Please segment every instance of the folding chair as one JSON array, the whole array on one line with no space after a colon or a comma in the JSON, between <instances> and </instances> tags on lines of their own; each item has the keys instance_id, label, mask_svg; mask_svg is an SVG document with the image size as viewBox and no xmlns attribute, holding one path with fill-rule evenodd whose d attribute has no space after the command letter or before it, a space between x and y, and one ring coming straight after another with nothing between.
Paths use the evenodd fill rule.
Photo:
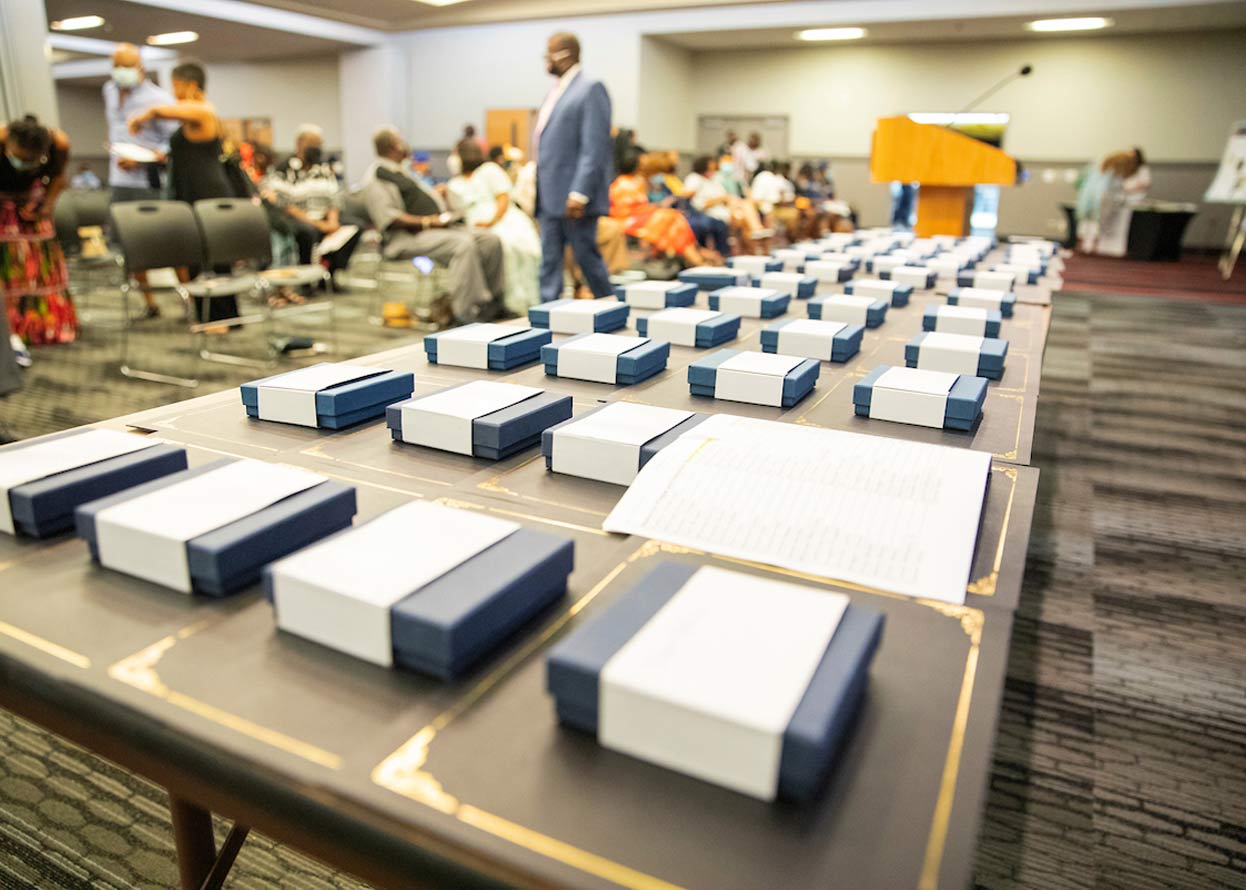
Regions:
<instances>
[{"instance_id":1,"label":"folding chair","mask_svg":"<svg viewBox=\"0 0 1246 890\"><path fill-rule=\"evenodd\" d=\"M332 352L338 351L337 329L332 276L325 267L315 264L267 268L272 260L271 233L267 215L259 204L249 199L223 198L201 200L194 203L194 211L203 241L207 262L213 267L243 264L255 270L265 269L267 274L256 275L258 295L267 297L274 285L304 286L324 282L329 296L325 301L267 311L271 318L282 318L316 312L328 312Z\"/></svg>"},{"instance_id":2,"label":"folding chair","mask_svg":"<svg viewBox=\"0 0 1246 890\"><path fill-rule=\"evenodd\" d=\"M102 287L119 287L124 274L123 257L110 248L99 256L83 256L80 228L97 225L102 229L107 229L107 218L101 223L98 218L99 196L106 198L108 193L70 189L61 194L54 210L54 226L68 266L70 289L79 319L84 322L93 320L87 306L89 296Z\"/></svg>"},{"instance_id":3,"label":"folding chair","mask_svg":"<svg viewBox=\"0 0 1246 890\"><path fill-rule=\"evenodd\" d=\"M124 310L129 318L133 274L167 267L180 268L205 265L199 228L190 205L175 201L139 201L114 204L111 210L112 232L122 249L126 273L122 288ZM187 317L193 357L192 372L197 372L199 360L219 360L219 355L206 349L206 332L224 326L235 326L266 321L266 315L260 314L202 322L195 321L192 294L206 300L230 296L236 297L259 286L254 276L238 278L208 277L186 284L176 284L173 289L182 301ZM181 377L161 372L136 368L129 364L129 338L131 325L127 323L122 330L121 373L128 377L190 388L198 387L198 377ZM243 361L236 356L225 356L226 360Z\"/></svg>"}]
</instances>

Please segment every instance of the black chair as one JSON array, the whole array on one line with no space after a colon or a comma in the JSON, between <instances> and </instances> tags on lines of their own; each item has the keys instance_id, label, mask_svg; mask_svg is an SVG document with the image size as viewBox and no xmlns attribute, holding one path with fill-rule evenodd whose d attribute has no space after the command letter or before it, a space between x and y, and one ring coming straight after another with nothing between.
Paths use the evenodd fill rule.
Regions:
<instances>
[{"instance_id":1,"label":"black chair","mask_svg":"<svg viewBox=\"0 0 1246 890\"><path fill-rule=\"evenodd\" d=\"M87 298L101 288L119 287L124 274L122 256L106 246L102 254L83 255L80 229L92 226L107 229L106 223L99 222L98 218L101 196L107 208L108 192L69 189L61 194L54 209L54 223L57 237L67 261L70 291L75 301L77 313L81 321L91 321L91 315L87 308Z\"/></svg>"},{"instance_id":2,"label":"black chair","mask_svg":"<svg viewBox=\"0 0 1246 890\"><path fill-rule=\"evenodd\" d=\"M190 204L173 201L139 201L114 204L111 210L112 231L124 255L126 275L122 287L123 303L128 318L133 274L155 269L203 267L205 259L199 228ZM182 301L186 314L196 372L199 359L258 365L264 364L237 356L209 352L206 348L206 332L215 328L267 322L267 314L257 313L204 322L196 321L192 295L206 302L225 297L235 297L256 287L254 276L247 278L207 277L185 284L178 283L172 289ZM129 327L128 323L123 329L121 373L129 377L191 388L198 386L197 377L183 377L132 367L128 363Z\"/></svg>"},{"instance_id":3,"label":"black chair","mask_svg":"<svg viewBox=\"0 0 1246 890\"><path fill-rule=\"evenodd\" d=\"M337 350L337 329L332 297L333 283L329 271L319 264L271 267L272 255L271 231L267 215L261 205L249 199L222 198L201 200L194 203L194 211L203 241L207 263L216 268L242 265L251 270L259 270L256 279L260 296L267 296L274 286L287 285L293 287L324 283L329 296L328 300L272 310L273 317L295 316L311 312L328 312L332 350Z\"/></svg>"}]
</instances>

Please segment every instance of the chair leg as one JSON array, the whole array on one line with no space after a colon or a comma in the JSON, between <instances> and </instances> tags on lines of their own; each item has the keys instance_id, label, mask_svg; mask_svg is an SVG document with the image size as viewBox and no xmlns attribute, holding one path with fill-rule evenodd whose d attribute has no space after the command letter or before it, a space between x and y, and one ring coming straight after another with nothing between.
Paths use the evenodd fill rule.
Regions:
<instances>
[{"instance_id":1,"label":"chair leg","mask_svg":"<svg viewBox=\"0 0 1246 890\"><path fill-rule=\"evenodd\" d=\"M188 388L196 388L199 384L197 377L181 377L130 367L129 362L129 342L131 322L129 316L131 288L128 279L122 283L123 309L126 319L122 327L122 338L121 359L119 369L122 375L129 378Z\"/></svg>"}]
</instances>

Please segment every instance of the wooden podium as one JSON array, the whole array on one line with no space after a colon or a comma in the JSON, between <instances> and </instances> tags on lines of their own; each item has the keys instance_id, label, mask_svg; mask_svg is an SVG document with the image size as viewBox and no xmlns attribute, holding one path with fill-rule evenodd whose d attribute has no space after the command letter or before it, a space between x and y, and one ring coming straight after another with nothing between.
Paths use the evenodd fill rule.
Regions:
<instances>
[{"instance_id":1,"label":"wooden podium","mask_svg":"<svg viewBox=\"0 0 1246 890\"><path fill-rule=\"evenodd\" d=\"M916 234L921 237L942 234L960 236L967 233L973 186L980 184L1013 185L1016 178L1016 161L1001 150L942 126L915 123L905 115L878 119L873 136L871 158L871 179L875 182L916 182L921 184L917 205Z\"/></svg>"}]
</instances>

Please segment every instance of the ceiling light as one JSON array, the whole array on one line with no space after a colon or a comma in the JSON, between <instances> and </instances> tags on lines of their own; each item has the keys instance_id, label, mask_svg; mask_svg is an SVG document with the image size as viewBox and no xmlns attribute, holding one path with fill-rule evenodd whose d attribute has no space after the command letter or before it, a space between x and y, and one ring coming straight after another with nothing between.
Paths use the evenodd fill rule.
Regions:
<instances>
[{"instance_id":1,"label":"ceiling light","mask_svg":"<svg viewBox=\"0 0 1246 890\"><path fill-rule=\"evenodd\" d=\"M148 45L157 46L165 46L183 44L194 42L199 39L198 33L194 31L177 31L149 36L146 41Z\"/></svg>"},{"instance_id":2,"label":"ceiling light","mask_svg":"<svg viewBox=\"0 0 1246 890\"><path fill-rule=\"evenodd\" d=\"M1080 17L1076 18L1045 19L1030 22L1025 26L1029 30L1039 32L1053 32L1097 30L1109 27L1114 24L1112 19L1104 17Z\"/></svg>"},{"instance_id":3,"label":"ceiling light","mask_svg":"<svg viewBox=\"0 0 1246 890\"><path fill-rule=\"evenodd\" d=\"M49 26L53 31L76 31L97 28L105 24L105 19L97 15L88 15L68 18L51 22Z\"/></svg>"},{"instance_id":4,"label":"ceiling light","mask_svg":"<svg viewBox=\"0 0 1246 890\"><path fill-rule=\"evenodd\" d=\"M797 32L796 37L803 41L835 41L860 39L866 35L866 29L859 27L838 27L836 28L824 28L808 29Z\"/></svg>"}]
</instances>

